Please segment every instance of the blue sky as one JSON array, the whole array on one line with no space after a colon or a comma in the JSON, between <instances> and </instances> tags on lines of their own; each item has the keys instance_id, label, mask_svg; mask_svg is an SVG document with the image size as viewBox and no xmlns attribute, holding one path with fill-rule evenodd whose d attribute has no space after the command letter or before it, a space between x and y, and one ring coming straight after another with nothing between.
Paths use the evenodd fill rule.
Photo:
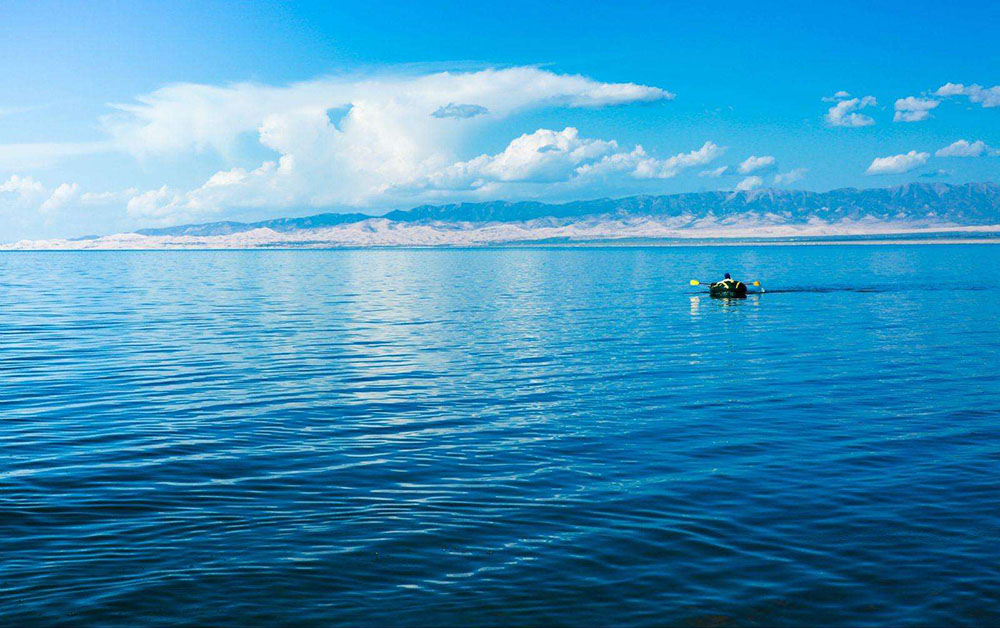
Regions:
<instances>
[{"instance_id":1,"label":"blue sky","mask_svg":"<svg viewBox=\"0 0 1000 628\"><path fill-rule=\"evenodd\" d=\"M8 2L0 15L0 57L6 60L0 90L0 241L121 231L182 222L261 218L358 209L373 213L431 202L528 198L552 200L720 189L874 187L914 181L979 181L1000 179L1000 46L995 45L1000 13L998 3L846 2L805 7L798 3L503 3L238 3Z\"/></svg>"}]
</instances>

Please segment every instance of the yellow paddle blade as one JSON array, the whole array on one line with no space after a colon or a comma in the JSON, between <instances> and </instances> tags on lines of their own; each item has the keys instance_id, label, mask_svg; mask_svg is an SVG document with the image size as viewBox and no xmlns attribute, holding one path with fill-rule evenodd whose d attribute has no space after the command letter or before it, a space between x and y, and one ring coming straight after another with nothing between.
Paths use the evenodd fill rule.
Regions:
<instances>
[{"instance_id":1,"label":"yellow paddle blade","mask_svg":"<svg viewBox=\"0 0 1000 628\"><path fill-rule=\"evenodd\" d=\"M700 282L697 280L692 280L694 279L690 280L690 285L695 286L700 285Z\"/></svg>"},{"instance_id":2,"label":"yellow paddle blade","mask_svg":"<svg viewBox=\"0 0 1000 628\"><path fill-rule=\"evenodd\" d=\"M755 286L760 286L760 282L759 281L755 281L751 283Z\"/></svg>"}]
</instances>

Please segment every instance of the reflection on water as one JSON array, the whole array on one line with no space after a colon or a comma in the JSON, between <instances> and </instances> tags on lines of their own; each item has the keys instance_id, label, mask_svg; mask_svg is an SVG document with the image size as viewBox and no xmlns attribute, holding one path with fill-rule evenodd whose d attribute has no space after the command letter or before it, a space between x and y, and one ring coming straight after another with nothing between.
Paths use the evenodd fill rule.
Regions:
<instances>
[{"instance_id":1,"label":"reflection on water","mask_svg":"<svg viewBox=\"0 0 1000 628\"><path fill-rule=\"evenodd\" d=\"M996 469L1000 453L1000 321L980 287L1000 263L998 246L874 246L92 253L0 254L0 405L4 422L0 437L0 615L10 624L90 623L707 625L998 624ZM687 279L724 273L761 280L768 292L739 301L693 294Z\"/></svg>"}]
</instances>

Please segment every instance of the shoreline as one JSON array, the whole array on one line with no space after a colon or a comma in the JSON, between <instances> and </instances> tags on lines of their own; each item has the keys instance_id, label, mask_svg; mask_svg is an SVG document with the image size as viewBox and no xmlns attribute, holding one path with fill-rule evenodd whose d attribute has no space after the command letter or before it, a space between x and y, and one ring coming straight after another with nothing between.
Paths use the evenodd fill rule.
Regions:
<instances>
[{"instance_id":1,"label":"shoreline","mask_svg":"<svg viewBox=\"0 0 1000 628\"><path fill-rule=\"evenodd\" d=\"M8 248L0 245L0 253L75 252L166 252L189 251L313 251L346 250L473 250L535 248L654 248L768 246L866 246L889 245L899 246L936 245L1000 245L1000 237L990 238L870 238L815 240L750 240L730 239L708 240L664 240L632 241L612 240L568 242L524 242L469 244L394 245L390 244L356 245L358 244L303 246L258 246L252 247L212 246L114 247L64 247L34 248L28 247Z\"/></svg>"},{"instance_id":2,"label":"shoreline","mask_svg":"<svg viewBox=\"0 0 1000 628\"><path fill-rule=\"evenodd\" d=\"M621 247L735 246L921 244L1000 244L1000 224L985 225L921 227L885 226L869 230L817 228L810 229L766 228L661 229L657 233L627 225L614 228L591 229L568 233L563 229L522 229L512 232L497 231L499 225L488 225L470 229L442 230L433 224L398 229L394 226L363 232L346 231L340 228L311 230L304 232L278 232L266 229L215 236L149 236L133 233L74 239L23 240L0 244L0 251L149 250L293 250L316 249L450 249L540 247L588 248Z\"/></svg>"}]
</instances>

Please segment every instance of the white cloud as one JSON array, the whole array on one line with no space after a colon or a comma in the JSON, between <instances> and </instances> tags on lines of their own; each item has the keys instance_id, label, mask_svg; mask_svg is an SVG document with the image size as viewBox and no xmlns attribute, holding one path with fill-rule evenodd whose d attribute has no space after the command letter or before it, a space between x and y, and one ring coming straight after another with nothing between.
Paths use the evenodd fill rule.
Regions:
<instances>
[{"instance_id":1,"label":"white cloud","mask_svg":"<svg viewBox=\"0 0 1000 628\"><path fill-rule=\"evenodd\" d=\"M824 102L833 102L845 99L850 98L850 93L846 91L842 90L837 92L832 96L826 96L821 99Z\"/></svg>"},{"instance_id":2,"label":"white cloud","mask_svg":"<svg viewBox=\"0 0 1000 628\"><path fill-rule=\"evenodd\" d=\"M985 155L995 155L1000 154L1000 152L990 147L981 140L971 142L961 139L945 147L936 151L935 155L939 157L979 157Z\"/></svg>"},{"instance_id":3,"label":"white cloud","mask_svg":"<svg viewBox=\"0 0 1000 628\"><path fill-rule=\"evenodd\" d=\"M973 84L968 86L949 82L939 88L935 93L937 96L944 97L957 96L962 95L968 97L971 102L980 104L985 108L990 108L1000 106L1000 85L985 88L977 84Z\"/></svg>"},{"instance_id":4,"label":"white cloud","mask_svg":"<svg viewBox=\"0 0 1000 628\"><path fill-rule=\"evenodd\" d=\"M930 156L927 152L910 151L909 153L879 158L875 158L864 174L873 175L899 174L907 172L921 166L926 163Z\"/></svg>"},{"instance_id":5,"label":"white cloud","mask_svg":"<svg viewBox=\"0 0 1000 628\"><path fill-rule=\"evenodd\" d=\"M698 175L700 177L717 178L729 172L729 166L719 166L719 167L712 169L699 172Z\"/></svg>"},{"instance_id":6,"label":"white cloud","mask_svg":"<svg viewBox=\"0 0 1000 628\"><path fill-rule=\"evenodd\" d=\"M44 185L31 177L26 177L15 174L9 177L7 181L0 183L0 194L6 194L20 198L26 198L44 194L45 190Z\"/></svg>"},{"instance_id":7,"label":"white cloud","mask_svg":"<svg viewBox=\"0 0 1000 628\"><path fill-rule=\"evenodd\" d=\"M568 127L560 132L544 129L520 136L512 141L503 152L495 155L482 155L471 160L456 163L430 175L428 179L428 186L439 189L472 189L482 187L487 181L547 183L565 181L574 175L577 167L583 164L593 163L600 158L618 152L617 142L594 139L580 138L576 128Z\"/></svg>"},{"instance_id":8,"label":"white cloud","mask_svg":"<svg viewBox=\"0 0 1000 628\"><path fill-rule=\"evenodd\" d=\"M830 108L825 118L831 126L842 127L858 127L869 126L875 124L874 119L857 111L878 104L874 96L866 96L862 98L854 98L846 100L842 100Z\"/></svg>"},{"instance_id":9,"label":"white cloud","mask_svg":"<svg viewBox=\"0 0 1000 628\"><path fill-rule=\"evenodd\" d=\"M370 205L419 200L421 191L482 189L489 183L552 181L569 179L577 167L617 153L615 141L580 138L575 129L560 132L541 130L514 140L502 153L465 161L458 157L464 146L486 126L525 110L549 107L596 107L673 98L666 90L628 83L601 83L581 76L554 74L534 67L473 72L361 78L329 78L282 87L242 84L220 87L187 84L164 87L130 105L120 105L118 114L104 121L119 148L138 155L207 149L226 155L236 150L241 137L255 132L261 145L278 155L254 169L237 168L216 173L201 187L186 193L161 189L136 195L129 203L130 215L168 219L170 214L185 215L211 213L227 207ZM661 175L642 173L659 162L636 155L631 158L635 177ZM339 112L336 124L331 123L330 110Z\"/></svg>"},{"instance_id":10,"label":"white cloud","mask_svg":"<svg viewBox=\"0 0 1000 628\"><path fill-rule=\"evenodd\" d=\"M765 170L770 170L776 167L776 159L772 156L764 156L758 157L752 155L745 160L740 164L738 169L741 174L747 174L758 171Z\"/></svg>"},{"instance_id":11,"label":"white cloud","mask_svg":"<svg viewBox=\"0 0 1000 628\"><path fill-rule=\"evenodd\" d=\"M739 191L748 191L754 189L763 185L763 181L762 177L756 175L747 177L738 183L734 190Z\"/></svg>"},{"instance_id":12,"label":"white cloud","mask_svg":"<svg viewBox=\"0 0 1000 628\"><path fill-rule=\"evenodd\" d=\"M0 210L14 208L22 212L22 219L30 219L31 215L51 214L75 202L84 205L106 205L116 202L122 202L134 194L134 189L116 193L83 193L80 185L76 183L62 183L51 189L33 177L14 174L0 184Z\"/></svg>"},{"instance_id":13,"label":"white cloud","mask_svg":"<svg viewBox=\"0 0 1000 628\"><path fill-rule=\"evenodd\" d=\"M129 104L116 105L117 114L105 118L104 124L121 148L139 154L211 149L224 153L232 149L242 134L258 132L263 125L309 121L329 127L325 112L330 109L350 107L332 139L391 156L395 151L381 143L396 134L402 144L415 144L424 152L446 149L448 136L484 119L501 119L521 110L554 106L597 107L674 98L667 90L630 83L602 83L582 76L557 74L533 66L473 72L443 72L420 75L382 75L367 77L330 77L281 87L247 83L224 86L180 84L164 87ZM490 113L469 118L433 115L472 111L455 107L478 107Z\"/></svg>"},{"instance_id":14,"label":"white cloud","mask_svg":"<svg viewBox=\"0 0 1000 628\"><path fill-rule=\"evenodd\" d=\"M912 97L897 99L894 106L895 112L893 122L915 122L925 120L931 117L930 111L939 105L939 101L933 99Z\"/></svg>"},{"instance_id":15,"label":"white cloud","mask_svg":"<svg viewBox=\"0 0 1000 628\"><path fill-rule=\"evenodd\" d=\"M170 191L164 186L156 190L152 190L137 194L127 201L127 213L132 217L158 219L171 218L174 213L182 209L183 199L179 194Z\"/></svg>"},{"instance_id":16,"label":"white cloud","mask_svg":"<svg viewBox=\"0 0 1000 628\"><path fill-rule=\"evenodd\" d=\"M451 193L474 193L481 196L523 191L526 186L544 184L547 191L593 179L660 179L674 177L684 170L709 163L724 152L725 148L708 141L699 149L662 159L649 155L640 145L625 151L615 141L581 137L576 128L568 127L561 131L543 129L515 138L501 153L481 155L470 160L446 164L414 181L408 181L384 188L383 197L410 200L446 198ZM165 187L136 194L128 201L128 213L133 216L165 222L173 222L212 213L225 206L238 205L255 207L288 204L293 202L298 163L292 155L285 155L276 162L267 162L253 171L239 168L217 173L200 187L185 193Z\"/></svg>"},{"instance_id":17,"label":"white cloud","mask_svg":"<svg viewBox=\"0 0 1000 628\"><path fill-rule=\"evenodd\" d=\"M576 169L579 176L598 176L616 173L625 173L637 179L665 179L674 177L684 170L708 164L723 154L726 149L707 140L699 149L675 155L665 159L658 159L647 154L642 146L637 146L630 152L620 152L605 156L599 161L593 164L585 164Z\"/></svg>"},{"instance_id":18,"label":"white cloud","mask_svg":"<svg viewBox=\"0 0 1000 628\"><path fill-rule=\"evenodd\" d=\"M797 168L785 173L778 173L773 178L774 185L785 185L794 183L804 178L809 169L804 168Z\"/></svg>"},{"instance_id":19,"label":"white cloud","mask_svg":"<svg viewBox=\"0 0 1000 628\"><path fill-rule=\"evenodd\" d=\"M51 189L33 177L14 174L4 181L0 181L0 216L5 224L17 224L22 227L34 224L50 223L60 210L79 199L81 187L76 183L62 183Z\"/></svg>"},{"instance_id":20,"label":"white cloud","mask_svg":"<svg viewBox=\"0 0 1000 628\"><path fill-rule=\"evenodd\" d=\"M32 177L14 174L5 179L0 179L0 228L16 225L19 227L25 223L34 220L38 220L39 215L37 211L39 204L46 199L46 190L44 185Z\"/></svg>"},{"instance_id":21,"label":"white cloud","mask_svg":"<svg viewBox=\"0 0 1000 628\"><path fill-rule=\"evenodd\" d=\"M634 176L638 178L653 178L658 179L671 178L677 175L683 170L707 164L713 161L724 153L726 149L707 140L700 149L685 153L678 154L663 160L642 156L636 165ZM641 147L636 147L641 152Z\"/></svg>"},{"instance_id":22,"label":"white cloud","mask_svg":"<svg viewBox=\"0 0 1000 628\"><path fill-rule=\"evenodd\" d=\"M48 213L61 208L79 197L80 193L80 186L76 183L63 183L58 186L46 200L40 205L39 210L44 213Z\"/></svg>"}]
</instances>

